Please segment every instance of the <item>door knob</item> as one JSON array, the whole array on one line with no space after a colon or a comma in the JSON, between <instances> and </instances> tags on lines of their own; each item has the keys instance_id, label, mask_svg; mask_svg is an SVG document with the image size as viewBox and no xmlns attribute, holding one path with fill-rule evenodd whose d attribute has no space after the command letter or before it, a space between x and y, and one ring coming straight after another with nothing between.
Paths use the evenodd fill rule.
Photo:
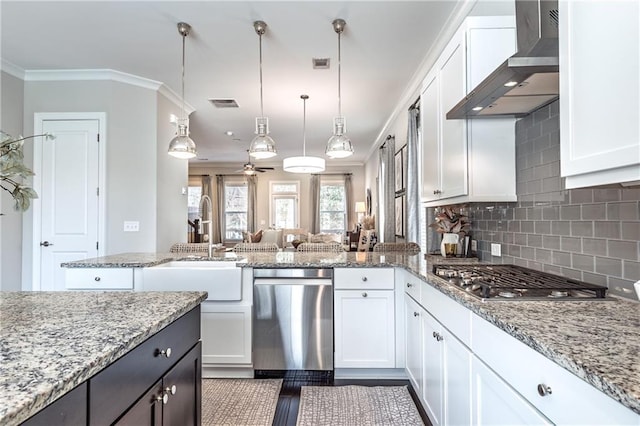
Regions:
<instances>
[{"instance_id":1,"label":"door knob","mask_svg":"<svg viewBox=\"0 0 640 426\"><path fill-rule=\"evenodd\" d=\"M49 241L45 241L40 243L40 246L49 247L49 246L53 246L53 243L47 242Z\"/></svg>"}]
</instances>

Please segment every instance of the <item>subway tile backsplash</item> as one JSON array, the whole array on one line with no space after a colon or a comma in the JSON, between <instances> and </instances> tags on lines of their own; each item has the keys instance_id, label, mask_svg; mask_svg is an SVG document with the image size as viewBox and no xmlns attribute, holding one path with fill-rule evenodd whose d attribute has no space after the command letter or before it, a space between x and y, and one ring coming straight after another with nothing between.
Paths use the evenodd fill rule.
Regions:
<instances>
[{"instance_id":1,"label":"subway tile backsplash","mask_svg":"<svg viewBox=\"0 0 640 426\"><path fill-rule=\"evenodd\" d=\"M467 209L472 222L472 237L478 241L478 255L482 261L494 263L511 263L609 287L609 293L635 299L633 283L640 279L640 189L615 186L602 188L587 188L564 190L564 181L560 176L560 146L558 101L516 122L517 188L519 202L470 204ZM491 243L501 243L503 256L495 257L490 254Z\"/></svg>"}]
</instances>

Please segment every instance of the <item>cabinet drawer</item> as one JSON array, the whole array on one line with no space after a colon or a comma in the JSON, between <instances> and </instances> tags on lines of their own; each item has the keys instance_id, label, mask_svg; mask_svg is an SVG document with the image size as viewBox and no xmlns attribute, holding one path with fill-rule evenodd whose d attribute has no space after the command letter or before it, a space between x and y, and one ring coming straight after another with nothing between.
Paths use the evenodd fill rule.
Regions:
<instances>
[{"instance_id":1,"label":"cabinet drawer","mask_svg":"<svg viewBox=\"0 0 640 426\"><path fill-rule=\"evenodd\" d=\"M474 314L472 318L473 338L473 352L526 399L555 424L638 424L639 416L615 400L516 339L487 321ZM538 391L538 385L550 388L551 392L542 397Z\"/></svg>"},{"instance_id":2,"label":"cabinet drawer","mask_svg":"<svg viewBox=\"0 0 640 426\"><path fill-rule=\"evenodd\" d=\"M112 424L139 396L143 394L200 340L200 305L157 333L102 371L90 379L89 424L94 425ZM171 353L169 357L162 355L159 351L171 348Z\"/></svg>"},{"instance_id":3,"label":"cabinet drawer","mask_svg":"<svg viewBox=\"0 0 640 426\"><path fill-rule=\"evenodd\" d=\"M420 304L455 336L467 346L471 348L471 311L457 302L425 282L421 280Z\"/></svg>"},{"instance_id":4,"label":"cabinet drawer","mask_svg":"<svg viewBox=\"0 0 640 426\"><path fill-rule=\"evenodd\" d=\"M65 285L67 290L83 290L87 289L106 290L116 289L121 290L130 290L134 289L133 268L67 268L65 274Z\"/></svg>"},{"instance_id":5,"label":"cabinet drawer","mask_svg":"<svg viewBox=\"0 0 640 426\"><path fill-rule=\"evenodd\" d=\"M421 299L421 284L422 280L414 276L407 271L403 271L402 277L402 281L398 282L403 286L405 292L413 298L414 300L419 302Z\"/></svg>"},{"instance_id":6,"label":"cabinet drawer","mask_svg":"<svg viewBox=\"0 0 640 426\"><path fill-rule=\"evenodd\" d=\"M394 289L394 272L393 268L336 268L334 271L334 289Z\"/></svg>"}]
</instances>

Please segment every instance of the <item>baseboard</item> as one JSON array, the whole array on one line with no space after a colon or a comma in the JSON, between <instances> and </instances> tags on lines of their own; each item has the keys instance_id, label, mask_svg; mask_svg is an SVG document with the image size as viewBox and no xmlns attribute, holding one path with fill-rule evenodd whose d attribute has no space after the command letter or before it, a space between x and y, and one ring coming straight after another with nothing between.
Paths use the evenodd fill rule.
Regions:
<instances>
[{"instance_id":1,"label":"baseboard","mask_svg":"<svg viewBox=\"0 0 640 426\"><path fill-rule=\"evenodd\" d=\"M367 369L345 368L335 369L334 376L337 379L369 379L376 380L374 379L403 380L407 380L408 378L404 369Z\"/></svg>"},{"instance_id":2,"label":"baseboard","mask_svg":"<svg viewBox=\"0 0 640 426\"><path fill-rule=\"evenodd\" d=\"M253 368L249 367L244 368L232 367L216 367L202 366L202 378L254 378L254 372Z\"/></svg>"}]
</instances>

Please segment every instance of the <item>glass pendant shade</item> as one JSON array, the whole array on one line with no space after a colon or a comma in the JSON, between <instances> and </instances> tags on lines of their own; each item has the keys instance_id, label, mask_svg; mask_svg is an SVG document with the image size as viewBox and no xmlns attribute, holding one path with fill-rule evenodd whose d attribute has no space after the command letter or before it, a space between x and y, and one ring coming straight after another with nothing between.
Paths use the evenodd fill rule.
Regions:
<instances>
[{"instance_id":1,"label":"glass pendant shade","mask_svg":"<svg viewBox=\"0 0 640 426\"><path fill-rule=\"evenodd\" d=\"M325 170L325 161L323 158L307 156L300 156L296 157L288 157L283 160L283 167L284 171L292 173L317 173L321 172Z\"/></svg>"},{"instance_id":2,"label":"glass pendant shade","mask_svg":"<svg viewBox=\"0 0 640 426\"><path fill-rule=\"evenodd\" d=\"M264 117L256 118L256 132L257 136L252 140L249 150L249 155L257 159L267 159L273 157L277 154L275 141L267 134L269 133L268 126L268 118Z\"/></svg>"},{"instance_id":3,"label":"glass pendant shade","mask_svg":"<svg viewBox=\"0 0 640 426\"><path fill-rule=\"evenodd\" d=\"M334 134L329 139L327 143L326 152L325 152L327 156L333 159L338 158L345 158L355 153L350 139L344 134L344 118L340 117L334 118Z\"/></svg>"},{"instance_id":4,"label":"glass pendant shade","mask_svg":"<svg viewBox=\"0 0 640 426\"><path fill-rule=\"evenodd\" d=\"M197 155L195 142L189 137L188 124L182 122L177 125L177 134L170 142L168 154L179 159L188 159L193 158Z\"/></svg>"}]
</instances>

